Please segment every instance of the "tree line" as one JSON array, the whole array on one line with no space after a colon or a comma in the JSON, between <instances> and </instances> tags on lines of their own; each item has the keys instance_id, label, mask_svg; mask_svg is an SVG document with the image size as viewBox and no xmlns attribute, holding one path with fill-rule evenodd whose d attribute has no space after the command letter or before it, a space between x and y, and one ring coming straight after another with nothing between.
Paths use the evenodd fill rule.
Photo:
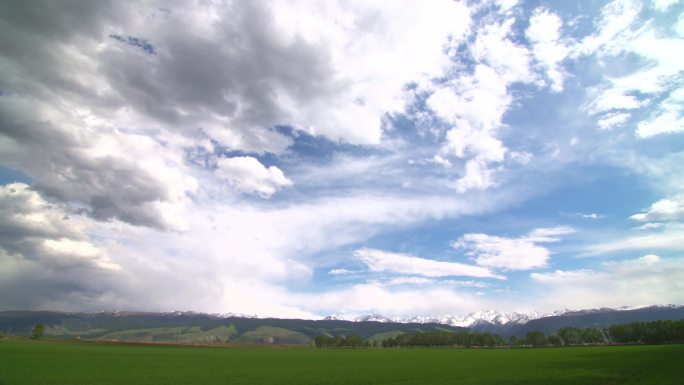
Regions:
<instances>
[{"instance_id":1,"label":"tree line","mask_svg":"<svg viewBox=\"0 0 684 385\"><path fill-rule=\"evenodd\" d=\"M612 325L608 328L608 332L612 340L617 343L646 343L650 344L669 343L680 343L684 342L684 319L675 321L671 320L664 320L649 322L637 322L626 324L620 324Z\"/></svg>"},{"instance_id":2,"label":"tree line","mask_svg":"<svg viewBox=\"0 0 684 385\"><path fill-rule=\"evenodd\" d=\"M334 336L334 337L323 335L319 335L314 338L314 342L316 347L323 348L325 347L330 348L352 348L369 347L370 343L366 341L361 337L356 335L342 336Z\"/></svg>"},{"instance_id":3,"label":"tree line","mask_svg":"<svg viewBox=\"0 0 684 385\"><path fill-rule=\"evenodd\" d=\"M508 341L493 333L433 331L410 333L405 333L379 341L374 342L372 346L381 346L386 348L405 347L458 347L462 348L481 347L531 347L554 346L573 346L612 343L620 344L637 343L684 343L684 319L676 321L671 320L647 322L637 322L625 324L615 324L605 329L568 327L561 328L555 334L547 335L540 331L530 331L522 338L514 336ZM371 346L369 342L356 335L331 337L319 334L314 340L316 347L350 347L355 348Z\"/></svg>"},{"instance_id":4,"label":"tree line","mask_svg":"<svg viewBox=\"0 0 684 385\"><path fill-rule=\"evenodd\" d=\"M386 339L381 342L382 347L488 347L505 346L509 344L500 336L490 333L467 332L455 333L443 331L431 331L429 332L419 332L412 334L402 334L392 337Z\"/></svg>"}]
</instances>

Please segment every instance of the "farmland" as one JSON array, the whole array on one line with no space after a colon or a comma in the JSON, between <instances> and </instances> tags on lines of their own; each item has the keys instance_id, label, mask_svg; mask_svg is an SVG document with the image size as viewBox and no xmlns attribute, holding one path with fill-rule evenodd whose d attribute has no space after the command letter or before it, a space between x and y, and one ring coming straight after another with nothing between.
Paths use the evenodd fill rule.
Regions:
<instances>
[{"instance_id":1,"label":"farmland","mask_svg":"<svg viewBox=\"0 0 684 385\"><path fill-rule=\"evenodd\" d=\"M616 346L528 349L323 349L296 347L202 347L119 344L49 340L37 341L20 338L0 338L0 385L44 384L77 385L139 384L414 384L677 384L684 376L684 345Z\"/></svg>"}]
</instances>

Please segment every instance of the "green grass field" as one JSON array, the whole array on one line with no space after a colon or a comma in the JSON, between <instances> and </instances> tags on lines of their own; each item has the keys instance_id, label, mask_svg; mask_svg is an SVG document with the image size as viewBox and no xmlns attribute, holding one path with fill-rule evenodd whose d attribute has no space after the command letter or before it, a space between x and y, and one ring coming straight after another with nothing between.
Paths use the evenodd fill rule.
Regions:
<instances>
[{"instance_id":1,"label":"green grass field","mask_svg":"<svg viewBox=\"0 0 684 385\"><path fill-rule=\"evenodd\" d=\"M559 348L534 349L374 349L250 348L151 346L55 341L38 341L0 338L0 385L31 385L184 384L468 384L643 384L674 385L684 383L684 345Z\"/></svg>"}]
</instances>

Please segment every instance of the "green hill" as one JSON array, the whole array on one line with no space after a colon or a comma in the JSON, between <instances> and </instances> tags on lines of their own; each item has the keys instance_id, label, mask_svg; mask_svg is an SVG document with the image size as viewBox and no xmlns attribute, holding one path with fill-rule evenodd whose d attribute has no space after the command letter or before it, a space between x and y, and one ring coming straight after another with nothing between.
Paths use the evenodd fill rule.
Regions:
<instances>
[{"instance_id":1,"label":"green hill","mask_svg":"<svg viewBox=\"0 0 684 385\"><path fill-rule=\"evenodd\" d=\"M261 326L253 330L244 333L238 337L236 341L240 342L244 342L264 344L311 344L312 339L301 333L287 329L269 326Z\"/></svg>"},{"instance_id":2,"label":"green hill","mask_svg":"<svg viewBox=\"0 0 684 385\"><path fill-rule=\"evenodd\" d=\"M356 322L336 320L316 320L228 317L194 313L74 313L15 311L2 311L0 315L0 332L11 334L28 336L35 325L39 323L45 325L45 334L52 337L103 340L196 343L206 344L236 342L263 344L294 344L309 345L316 335L340 336L357 335L365 339L385 335L389 336L407 332L445 330L457 332L467 330L438 324L426 324L367 322Z\"/></svg>"}]
</instances>

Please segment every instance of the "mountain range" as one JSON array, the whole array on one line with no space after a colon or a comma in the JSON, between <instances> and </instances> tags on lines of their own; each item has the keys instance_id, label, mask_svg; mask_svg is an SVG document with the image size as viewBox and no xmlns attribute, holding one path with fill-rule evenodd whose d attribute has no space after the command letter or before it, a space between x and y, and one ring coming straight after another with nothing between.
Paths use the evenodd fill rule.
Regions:
<instances>
[{"instance_id":1,"label":"mountain range","mask_svg":"<svg viewBox=\"0 0 684 385\"><path fill-rule=\"evenodd\" d=\"M670 319L679 319L684 318L684 306L671 304L634 307L606 308L575 310L568 309L545 313L541 312L515 312L503 313L496 310L488 310L471 313L465 316L446 315L402 318L400 317L390 318L379 315L366 315L349 319L356 322L367 321L394 323L434 323L458 327L464 327L474 331L495 333L504 337L517 336L524 336L527 332L537 330L549 334L555 333L559 329L565 326L603 328L618 323L641 322ZM343 319L340 317L332 316L326 318Z\"/></svg>"},{"instance_id":2,"label":"mountain range","mask_svg":"<svg viewBox=\"0 0 684 385\"><path fill-rule=\"evenodd\" d=\"M656 305L638 308L567 310L550 313L503 313L493 310L472 313L462 317L448 315L389 319L380 315L367 315L348 319L338 316L330 316L320 320L284 319L228 314L209 314L189 312L156 313L132 312L69 313L42 311L0 311L0 333L29 335L34 326L40 323L45 326L46 335L63 338L75 338L101 340L195 343L221 343L230 342L268 344L309 344L316 335L358 335L370 341L381 340L403 333L438 330L455 332L472 331L496 333L507 339L513 336L523 337L528 331L540 331L550 335L567 326L580 327L605 328L613 324L684 318L684 305Z\"/></svg>"}]
</instances>

